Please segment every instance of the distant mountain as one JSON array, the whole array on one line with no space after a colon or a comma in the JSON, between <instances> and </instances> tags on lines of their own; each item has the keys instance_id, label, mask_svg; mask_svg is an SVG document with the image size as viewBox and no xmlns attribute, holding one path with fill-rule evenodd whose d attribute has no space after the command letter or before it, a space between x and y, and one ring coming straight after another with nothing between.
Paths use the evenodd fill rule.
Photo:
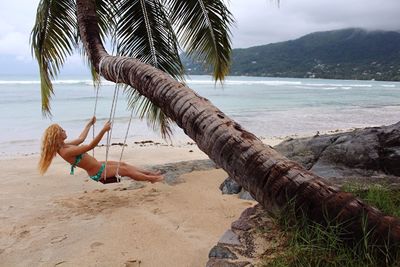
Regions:
<instances>
[{"instance_id":1,"label":"distant mountain","mask_svg":"<svg viewBox=\"0 0 400 267\"><path fill-rule=\"evenodd\" d=\"M400 33L393 31L368 31L360 29L345 29L332 31L311 33L295 40L242 49L234 49L232 56L233 60L230 75L285 77L308 77L338 79L368 79L400 81ZM189 74L205 74L204 69L198 64L193 64L189 59L183 59Z\"/></svg>"}]
</instances>

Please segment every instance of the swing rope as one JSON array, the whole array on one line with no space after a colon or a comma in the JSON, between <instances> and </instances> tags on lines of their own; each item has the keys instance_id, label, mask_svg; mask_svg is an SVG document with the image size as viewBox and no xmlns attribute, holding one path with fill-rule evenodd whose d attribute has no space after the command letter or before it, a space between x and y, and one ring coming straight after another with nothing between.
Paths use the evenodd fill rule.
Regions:
<instances>
[{"instance_id":1,"label":"swing rope","mask_svg":"<svg viewBox=\"0 0 400 267\"><path fill-rule=\"evenodd\" d=\"M133 113L134 109L132 107L130 117L127 128L125 135L125 136L121 152L119 161L118 162L116 173L119 174L119 170L120 164L122 160L122 158L126 144L127 139L130 128L131 123L133 115ZM119 180L121 179L117 177Z\"/></svg>"},{"instance_id":2,"label":"swing rope","mask_svg":"<svg viewBox=\"0 0 400 267\"><path fill-rule=\"evenodd\" d=\"M97 116L96 115L97 107L98 100L99 88L100 87L99 84L96 84L96 92L95 101L94 112L93 117ZM92 127L92 134L94 140L95 137L95 124L93 124ZM95 149L94 147L92 151L93 157L95 157ZM99 65L99 69L101 70L101 65Z\"/></svg>"},{"instance_id":3,"label":"swing rope","mask_svg":"<svg viewBox=\"0 0 400 267\"><path fill-rule=\"evenodd\" d=\"M126 60L121 61L120 65L117 71L117 75L115 85L114 92L111 109L110 112L109 120L111 124L112 127L113 126L115 119L116 110L118 101L119 91L120 86L118 85L120 74L120 73L122 66L128 58L124 59ZM120 182L122 177L119 174L120 165L121 163L125 147L127 138L129 131L133 115L133 108L132 108L128 125L125 135L123 144L119 160L117 166L117 168L115 176L116 177L118 182ZM105 165L107 166L109 151L111 144L112 133L113 127L109 130L111 131L107 132L106 154ZM105 58L102 58L99 63L99 73L101 76L101 68L102 60ZM104 173L105 177L105 181L107 178L107 174L106 172L107 168L105 168ZM96 94L96 101L95 108L96 110L98 94Z\"/></svg>"},{"instance_id":4,"label":"swing rope","mask_svg":"<svg viewBox=\"0 0 400 267\"><path fill-rule=\"evenodd\" d=\"M111 144L111 140L113 128L113 126L115 118L116 109L118 100L119 90L118 82L119 78L119 70L118 68L117 76L115 84L114 92L111 109L110 111L109 122L111 123L111 127L110 131L107 132L106 152L105 165L107 166L109 151ZM105 179L107 179L107 169L106 167L104 171L105 175ZM115 176L119 181L120 179L118 172L117 172Z\"/></svg>"}]
</instances>

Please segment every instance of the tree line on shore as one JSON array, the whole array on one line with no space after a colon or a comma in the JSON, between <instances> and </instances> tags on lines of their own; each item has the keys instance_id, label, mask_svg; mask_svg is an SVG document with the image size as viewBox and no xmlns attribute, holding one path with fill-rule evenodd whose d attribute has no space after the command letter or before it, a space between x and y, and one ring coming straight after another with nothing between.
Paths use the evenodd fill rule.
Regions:
<instances>
[{"instance_id":1,"label":"tree line on shore","mask_svg":"<svg viewBox=\"0 0 400 267\"><path fill-rule=\"evenodd\" d=\"M399 51L400 43L400 33L392 31L368 31L360 29L345 29L332 31L311 33L295 40L242 49L232 49L232 65L229 75L236 76L290 77L297 78L353 79L358 80L373 80L400 81L400 55ZM183 62L189 74L207 74L208 70L199 62L193 62L183 55Z\"/></svg>"}]
</instances>

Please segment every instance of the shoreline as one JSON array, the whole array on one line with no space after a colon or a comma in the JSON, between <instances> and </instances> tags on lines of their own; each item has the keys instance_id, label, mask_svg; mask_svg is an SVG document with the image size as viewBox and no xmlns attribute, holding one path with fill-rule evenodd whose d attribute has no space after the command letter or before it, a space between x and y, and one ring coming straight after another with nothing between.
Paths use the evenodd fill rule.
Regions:
<instances>
[{"instance_id":1,"label":"shoreline","mask_svg":"<svg viewBox=\"0 0 400 267\"><path fill-rule=\"evenodd\" d=\"M130 149L134 149L142 147L177 147L182 148L189 147L197 147L195 142L187 136L177 138L170 142L169 142L160 138L144 138L140 139L138 138L127 142L126 147ZM359 129L354 127L347 129L339 129L323 131L299 133L289 134L291 135L275 136L257 136L262 142L273 147L278 144L288 139L303 138L313 136L316 134L322 135L326 135L350 131L357 129ZM40 154L40 147L37 147L36 152L23 152L19 151L12 154L4 152L0 152L0 161L5 160L18 159L25 158L38 157ZM121 147L123 143L123 139L116 139L111 142L111 147ZM97 146L95 150L101 149L105 147L106 143L102 143ZM369 127L373 127L376 125L368 126ZM31 142L39 142L38 140Z\"/></svg>"}]
</instances>

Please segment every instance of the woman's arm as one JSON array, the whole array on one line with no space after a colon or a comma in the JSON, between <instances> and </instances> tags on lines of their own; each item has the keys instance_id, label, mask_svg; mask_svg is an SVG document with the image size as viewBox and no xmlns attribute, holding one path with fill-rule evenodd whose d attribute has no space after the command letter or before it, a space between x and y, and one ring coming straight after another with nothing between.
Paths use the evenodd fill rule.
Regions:
<instances>
[{"instance_id":1,"label":"woman's arm","mask_svg":"<svg viewBox=\"0 0 400 267\"><path fill-rule=\"evenodd\" d=\"M65 147L64 154L66 156L74 156L85 153L91 150L96 147L103 137L105 133L109 131L111 128L111 123L107 121L103 127L103 128L93 140L88 144L87 145L73 146L66 148Z\"/></svg>"},{"instance_id":2,"label":"woman's arm","mask_svg":"<svg viewBox=\"0 0 400 267\"><path fill-rule=\"evenodd\" d=\"M76 139L69 141L65 142L66 144L71 145L79 145L84 142L85 138L86 139L90 129L92 125L94 125L96 121L96 117L94 116L87 124L82 132L77 139Z\"/></svg>"}]
</instances>

